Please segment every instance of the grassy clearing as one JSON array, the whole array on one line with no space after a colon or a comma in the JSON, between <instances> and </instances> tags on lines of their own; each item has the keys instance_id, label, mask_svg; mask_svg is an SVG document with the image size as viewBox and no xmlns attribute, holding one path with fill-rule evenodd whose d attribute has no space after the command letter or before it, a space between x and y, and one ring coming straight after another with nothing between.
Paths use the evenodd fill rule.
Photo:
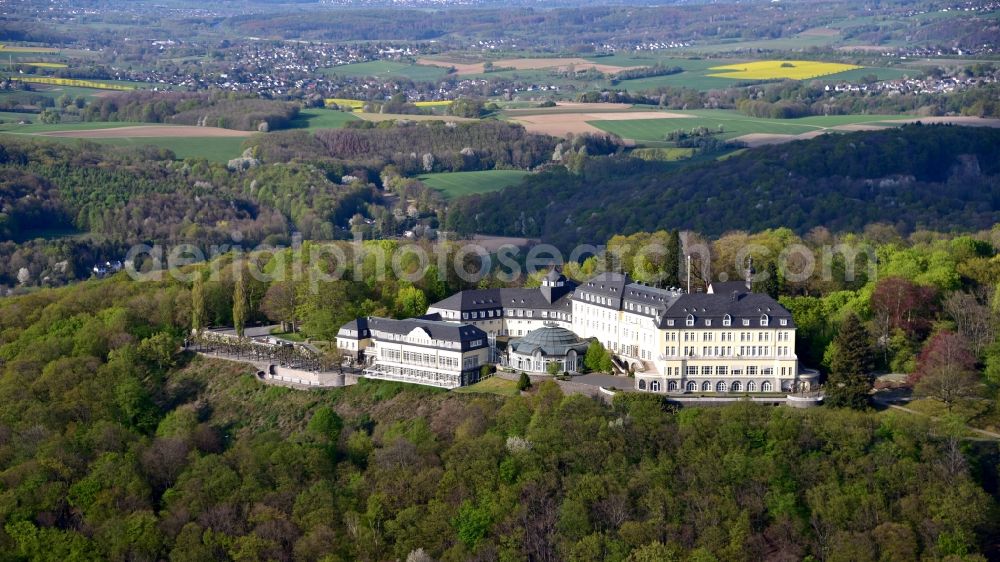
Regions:
<instances>
[{"instance_id":1,"label":"grassy clearing","mask_svg":"<svg viewBox=\"0 0 1000 562\"><path fill-rule=\"evenodd\" d=\"M384 77L397 76L416 81L435 81L447 75L447 69L439 67L411 64L382 60L351 64L329 68L321 70L325 74L336 74L340 76L349 76L360 77L367 76Z\"/></svg>"},{"instance_id":2,"label":"grassy clearing","mask_svg":"<svg viewBox=\"0 0 1000 562\"><path fill-rule=\"evenodd\" d=\"M422 175L418 178L431 188L441 191L449 198L472 194L498 191L508 186L518 184L529 172L518 170L489 170L485 171L457 172L438 173Z\"/></svg>"},{"instance_id":3,"label":"grassy clearing","mask_svg":"<svg viewBox=\"0 0 1000 562\"><path fill-rule=\"evenodd\" d=\"M32 88L31 94L36 94L41 95L55 99L65 94L72 98L80 96L89 99L102 94L102 90L87 88L60 86L37 85ZM29 92L15 91L5 91L0 93L0 99L16 99L25 97Z\"/></svg>"},{"instance_id":4,"label":"grassy clearing","mask_svg":"<svg viewBox=\"0 0 1000 562\"><path fill-rule=\"evenodd\" d=\"M38 119L39 115L34 113L10 112L0 112L0 121L4 122L0 124L0 130L2 130L3 126L25 120L29 121L33 123Z\"/></svg>"},{"instance_id":5,"label":"grassy clearing","mask_svg":"<svg viewBox=\"0 0 1000 562\"><path fill-rule=\"evenodd\" d=\"M314 108L301 110L297 119L293 121L292 128L318 129L331 128L340 128L344 127L346 123L358 120L358 117L349 112L334 110Z\"/></svg>"},{"instance_id":6,"label":"grassy clearing","mask_svg":"<svg viewBox=\"0 0 1000 562\"><path fill-rule=\"evenodd\" d=\"M844 125L882 122L909 118L908 116L872 115L816 116L795 119L768 119L749 117L733 111L719 110L683 111L694 116L687 118L610 121L592 121L588 123L600 129L638 142L655 144L662 142L668 132L706 127L712 131L716 131L722 126L720 138L729 139L747 134L758 133L794 135Z\"/></svg>"},{"instance_id":7,"label":"grassy clearing","mask_svg":"<svg viewBox=\"0 0 1000 562\"><path fill-rule=\"evenodd\" d=\"M804 50L814 47L825 47L834 43L839 40L839 36L830 35L800 34L790 37L777 39L744 41L725 43L719 43L693 46L685 50L689 52L708 53L718 53L753 50L758 49L784 51L795 51Z\"/></svg>"},{"instance_id":8,"label":"grassy clearing","mask_svg":"<svg viewBox=\"0 0 1000 562\"><path fill-rule=\"evenodd\" d=\"M691 148L663 147L665 148L641 148L631 151L630 155L644 160L653 161L667 161L667 162L684 160L693 157L695 150Z\"/></svg>"},{"instance_id":9,"label":"grassy clearing","mask_svg":"<svg viewBox=\"0 0 1000 562\"><path fill-rule=\"evenodd\" d=\"M306 341L306 337L302 333L298 332L282 332L279 327L271 331L271 335L277 338L284 340L302 343Z\"/></svg>"},{"instance_id":10,"label":"grassy clearing","mask_svg":"<svg viewBox=\"0 0 1000 562\"><path fill-rule=\"evenodd\" d=\"M360 112L355 114L358 118L368 121L378 122L391 120L408 121L447 121L462 122L475 121L478 119L441 115L400 114L365 113Z\"/></svg>"},{"instance_id":11,"label":"grassy clearing","mask_svg":"<svg viewBox=\"0 0 1000 562\"><path fill-rule=\"evenodd\" d=\"M178 159L203 158L215 162L226 162L241 155L242 151L242 143L247 139L235 137L220 137L216 138L196 137L129 138L96 138L84 139L67 137L19 136L23 138L31 138L35 140L42 140L71 143L78 142L89 142L119 146L143 146L150 145L173 151ZM0 133L0 139L13 136ZM53 130L67 130L64 125L62 129Z\"/></svg>"},{"instance_id":12,"label":"grassy clearing","mask_svg":"<svg viewBox=\"0 0 1000 562\"><path fill-rule=\"evenodd\" d=\"M782 79L803 80L859 69L860 66L837 63L797 60L766 60L711 67L711 69L718 72L708 76L752 80L761 80Z\"/></svg>"},{"instance_id":13,"label":"grassy clearing","mask_svg":"<svg viewBox=\"0 0 1000 562\"><path fill-rule=\"evenodd\" d=\"M494 376L473 385L455 389L454 392L463 393L481 393L494 394L504 396L516 396L520 394L518 390L516 381L509 380Z\"/></svg>"},{"instance_id":14,"label":"grassy clearing","mask_svg":"<svg viewBox=\"0 0 1000 562\"><path fill-rule=\"evenodd\" d=\"M144 123L120 122L62 122L54 124L43 124L39 123L39 115L33 114L25 114L7 113L6 115L19 115L31 121L31 125L18 125L16 120L4 118L5 123L0 126L0 131L6 132L23 133L41 133L59 131L82 131L100 129L109 129L130 126L142 125Z\"/></svg>"}]
</instances>

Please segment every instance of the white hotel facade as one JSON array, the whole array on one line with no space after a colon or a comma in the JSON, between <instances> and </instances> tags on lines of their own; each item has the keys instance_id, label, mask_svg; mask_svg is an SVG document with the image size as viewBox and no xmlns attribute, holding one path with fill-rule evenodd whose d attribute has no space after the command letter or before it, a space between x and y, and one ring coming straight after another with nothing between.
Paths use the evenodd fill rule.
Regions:
<instances>
[{"instance_id":1,"label":"white hotel facade","mask_svg":"<svg viewBox=\"0 0 1000 562\"><path fill-rule=\"evenodd\" d=\"M627 274L603 273L577 286L553 269L536 289L492 289L463 291L431 305L426 316L412 320L358 319L370 329L370 344L350 336L364 334L356 322L344 326L338 336L338 346L351 354L362 350L373 373L393 371L382 367L402 368L413 379L413 366L406 367L397 361L395 353L425 353L411 348L427 348L427 338L419 334L403 339L389 339L373 326L388 322L418 322L468 327L467 341L483 340L483 347L462 347L462 369L449 363L448 384L459 386L479 379L470 373L464 360L466 352L476 354L478 366L493 359L486 341L509 340L512 345L534 331L563 327L584 339L596 339L614 355L618 367L634 372L635 390L666 393L712 392L733 393L787 392L815 388L818 374L800 371L795 350L795 327L791 314L772 297L750 291L746 282L713 283L707 292L687 294L678 289L655 288L632 281ZM577 362L553 357L537 359L531 365L547 365L550 359L576 366ZM439 385L441 373L436 373L425 383ZM432 338L432 342L446 342L447 338ZM452 333L451 339L463 337Z\"/></svg>"}]
</instances>

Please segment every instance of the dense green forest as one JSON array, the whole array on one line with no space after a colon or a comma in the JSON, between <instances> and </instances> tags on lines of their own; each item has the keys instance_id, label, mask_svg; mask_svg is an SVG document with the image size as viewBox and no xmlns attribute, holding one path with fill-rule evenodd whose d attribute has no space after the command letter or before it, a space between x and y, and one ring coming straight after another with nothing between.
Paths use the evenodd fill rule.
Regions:
<instances>
[{"instance_id":1,"label":"dense green forest","mask_svg":"<svg viewBox=\"0 0 1000 562\"><path fill-rule=\"evenodd\" d=\"M262 99L244 94L160 92L136 91L95 98L79 112L85 121L110 121L168 123L188 125L209 126L249 131L286 129L298 115L300 106L296 103Z\"/></svg>"},{"instance_id":2,"label":"dense green forest","mask_svg":"<svg viewBox=\"0 0 1000 562\"><path fill-rule=\"evenodd\" d=\"M992 128L912 125L891 130L823 136L814 140L755 148L722 160L690 164L648 162L622 157L586 159L578 168L560 168L527 177L522 184L497 192L464 197L452 202L447 219L448 230L536 237L564 248L608 238L614 234L666 228L690 229L711 236L735 229L757 230L785 226L801 233L820 225L835 231L861 230L870 223L889 222L906 232L916 228L986 228L1000 220L1000 131Z\"/></svg>"},{"instance_id":3,"label":"dense green forest","mask_svg":"<svg viewBox=\"0 0 1000 562\"><path fill-rule=\"evenodd\" d=\"M553 383L538 384L519 397L454 393L373 381L338 390L300 391L263 385L244 366L180 354L179 343L192 321L193 299L189 283L137 282L118 276L0 300L0 560L627 560L631 561L801 559L852 560L985 560L976 553L991 554L997 530L997 451L995 443L964 440L960 417L941 423L909 414L826 408L806 412L744 403L722 408L672 409L653 396L622 396L609 405L578 395L564 396ZM890 230L865 235L885 241L879 251L891 276L930 287L974 262L997 275L996 247L986 241L991 234L952 239L929 233L918 239L888 239ZM367 269L364 283L339 282L313 294L314 328L362 301L393 302L415 289L404 283L378 283ZM211 316L232 307L232 274L224 262L222 279L201 288ZM864 313L865 287L852 299L837 295L837 284L824 293L823 305ZM789 240L790 231L753 234L748 240L766 245ZM272 288L252 285L247 291L254 311ZM808 330L804 305L792 308L801 330ZM928 321L952 320L935 309ZM428 296L446 287L415 288ZM967 283L960 275L952 293ZM735 240L717 240L720 250Z\"/></svg>"},{"instance_id":4,"label":"dense green forest","mask_svg":"<svg viewBox=\"0 0 1000 562\"><path fill-rule=\"evenodd\" d=\"M433 121L425 122L409 122L402 120L376 123L365 121L353 122L343 129L327 129L314 132L291 131L257 137L251 140L261 159L267 162L284 162L296 160L339 163L350 169L365 167L376 175L387 165L391 164L403 175L411 176L426 172L483 170L500 168L513 169L531 169L550 162L559 140L554 137L526 132L522 126L498 121L458 122ZM572 141L577 150L585 146L589 155L602 155L614 153L621 149L620 140L608 135L581 135Z\"/></svg>"}]
</instances>

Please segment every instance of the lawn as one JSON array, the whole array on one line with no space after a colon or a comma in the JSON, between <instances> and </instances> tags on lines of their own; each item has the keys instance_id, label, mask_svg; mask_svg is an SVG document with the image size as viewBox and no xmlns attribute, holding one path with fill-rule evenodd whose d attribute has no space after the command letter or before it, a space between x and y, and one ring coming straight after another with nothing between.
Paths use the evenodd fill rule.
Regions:
<instances>
[{"instance_id":1,"label":"lawn","mask_svg":"<svg viewBox=\"0 0 1000 562\"><path fill-rule=\"evenodd\" d=\"M311 108L301 110L297 119L292 122L292 128L318 129L329 128L340 128L344 127L346 123L358 120L356 116L351 113L343 111L315 108Z\"/></svg>"},{"instance_id":2,"label":"lawn","mask_svg":"<svg viewBox=\"0 0 1000 562\"><path fill-rule=\"evenodd\" d=\"M483 393L494 394L504 396L516 396L521 393L517 389L517 382L495 376L493 376L472 385L455 389L454 392L463 393Z\"/></svg>"},{"instance_id":3,"label":"lawn","mask_svg":"<svg viewBox=\"0 0 1000 562\"><path fill-rule=\"evenodd\" d=\"M381 60L346 65L322 69L322 74L336 74L340 76L355 77L371 76L380 77L398 76L416 81L436 81L447 75L447 69L439 67L420 65Z\"/></svg>"},{"instance_id":4,"label":"lawn","mask_svg":"<svg viewBox=\"0 0 1000 562\"><path fill-rule=\"evenodd\" d=\"M691 52L716 53L753 50L757 49L781 51L803 51L812 47L825 47L838 41L839 37L835 35L820 35L800 34L795 36L776 39L767 39L696 45L684 50Z\"/></svg>"},{"instance_id":5,"label":"lawn","mask_svg":"<svg viewBox=\"0 0 1000 562\"><path fill-rule=\"evenodd\" d=\"M361 112L354 114L359 118L368 121L378 122L391 120L420 122L418 121L445 121L464 122L475 121L479 119L443 115L429 114L431 115L421 114L399 114L377 113L368 113Z\"/></svg>"},{"instance_id":6,"label":"lawn","mask_svg":"<svg viewBox=\"0 0 1000 562\"><path fill-rule=\"evenodd\" d=\"M911 118L911 116L889 115L863 115L815 116L796 119L767 119L750 117L733 111L721 110L697 110L681 112L695 116L686 118L609 121L590 121L589 124L601 129L635 141L655 145L663 143L665 135L670 131L689 130L700 127L705 127L716 132L721 124L723 130L719 138L728 139L753 133L781 134L794 135L827 128L851 124L870 123Z\"/></svg>"},{"instance_id":7,"label":"lawn","mask_svg":"<svg viewBox=\"0 0 1000 562\"><path fill-rule=\"evenodd\" d=\"M448 198L479 193L498 191L508 186L518 184L529 172L518 170L489 170L485 171L457 172L436 173L423 175L418 178L431 188L442 191Z\"/></svg>"},{"instance_id":8,"label":"lawn","mask_svg":"<svg viewBox=\"0 0 1000 562\"><path fill-rule=\"evenodd\" d=\"M137 146L152 145L173 151L178 159L197 158L203 158L215 162L226 162L241 155L242 151L242 143L247 139L235 137L173 137L151 138L95 138L85 139L66 137L26 136L19 137L37 140L46 140L58 142L92 142L120 146ZM68 130L66 124L60 129L55 130ZM121 123L111 125L121 126ZM1 139L6 135L0 134Z\"/></svg>"},{"instance_id":9,"label":"lawn","mask_svg":"<svg viewBox=\"0 0 1000 562\"><path fill-rule=\"evenodd\" d=\"M40 133L58 131L78 131L116 128L130 126L142 125L142 123L122 122L63 122L52 124L43 124L39 122L39 114L34 114L3 113L5 124L0 124L0 132L25 133ZM28 125L19 125L13 116L19 116L32 122Z\"/></svg>"}]
</instances>

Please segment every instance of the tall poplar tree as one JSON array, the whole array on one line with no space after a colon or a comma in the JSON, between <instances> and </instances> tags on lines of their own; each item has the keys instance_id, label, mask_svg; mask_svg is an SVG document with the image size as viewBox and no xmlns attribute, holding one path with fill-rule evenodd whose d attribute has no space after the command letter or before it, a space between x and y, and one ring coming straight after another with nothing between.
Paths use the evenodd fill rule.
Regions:
<instances>
[{"instance_id":1,"label":"tall poplar tree","mask_svg":"<svg viewBox=\"0 0 1000 562\"><path fill-rule=\"evenodd\" d=\"M196 275L192 288L191 296L192 300L192 329L199 333L205 326L205 293L204 280L200 270Z\"/></svg>"},{"instance_id":2,"label":"tall poplar tree","mask_svg":"<svg viewBox=\"0 0 1000 562\"><path fill-rule=\"evenodd\" d=\"M246 280L242 261L236 261L233 267L235 285L233 297L233 308L232 312L234 328L238 337L242 338L244 335L244 331L248 313L248 304Z\"/></svg>"},{"instance_id":3,"label":"tall poplar tree","mask_svg":"<svg viewBox=\"0 0 1000 562\"><path fill-rule=\"evenodd\" d=\"M677 287L681 286L680 277L681 245L679 231L675 229L670 231L667 237L663 284L667 287Z\"/></svg>"}]
</instances>

